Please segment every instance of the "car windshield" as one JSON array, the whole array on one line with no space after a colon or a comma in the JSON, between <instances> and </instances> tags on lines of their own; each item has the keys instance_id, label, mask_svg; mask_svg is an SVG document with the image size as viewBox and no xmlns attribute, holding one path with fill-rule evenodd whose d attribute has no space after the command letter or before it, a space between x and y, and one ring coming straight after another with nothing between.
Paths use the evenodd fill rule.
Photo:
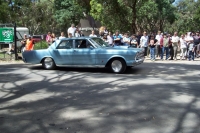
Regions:
<instances>
[{"instance_id":1,"label":"car windshield","mask_svg":"<svg viewBox=\"0 0 200 133\"><path fill-rule=\"evenodd\" d=\"M91 38L93 39L89 39L96 45L97 43L98 46L96 47L109 47L109 45L104 41L100 38Z\"/></svg>"}]
</instances>

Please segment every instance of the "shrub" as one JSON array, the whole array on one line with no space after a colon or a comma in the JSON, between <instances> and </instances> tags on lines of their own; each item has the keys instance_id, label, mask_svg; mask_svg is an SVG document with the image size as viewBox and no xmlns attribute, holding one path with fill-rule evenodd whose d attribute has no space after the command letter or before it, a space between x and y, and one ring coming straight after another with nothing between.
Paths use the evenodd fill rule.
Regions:
<instances>
[{"instance_id":1,"label":"shrub","mask_svg":"<svg viewBox=\"0 0 200 133\"><path fill-rule=\"evenodd\" d=\"M41 42L37 42L34 46L34 50L45 49L47 49L49 47L47 43L44 41L39 41Z\"/></svg>"}]
</instances>

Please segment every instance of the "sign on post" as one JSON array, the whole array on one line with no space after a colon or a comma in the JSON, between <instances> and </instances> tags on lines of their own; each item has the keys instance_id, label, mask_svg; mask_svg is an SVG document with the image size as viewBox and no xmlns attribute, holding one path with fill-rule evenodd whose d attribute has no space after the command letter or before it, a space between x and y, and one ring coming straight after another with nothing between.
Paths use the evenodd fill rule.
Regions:
<instances>
[{"instance_id":1,"label":"sign on post","mask_svg":"<svg viewBox=\"0 0 200 133\"><path fill-rule=\"evenodd\" d=\"M12 28L7 28L3 27L5 28L0 28L0 42L6 42L4 43L8 42L6 43L13 42L14 36L14 29Z\"/></svg>"}]
</instances>

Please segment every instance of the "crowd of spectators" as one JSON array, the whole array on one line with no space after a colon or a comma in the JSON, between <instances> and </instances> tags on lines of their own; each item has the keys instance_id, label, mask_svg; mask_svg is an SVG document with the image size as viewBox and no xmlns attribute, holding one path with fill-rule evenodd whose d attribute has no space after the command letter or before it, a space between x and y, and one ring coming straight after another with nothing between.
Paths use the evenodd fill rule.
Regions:
<instances>
[{"instance_id":1,"label":"crowd of spectators","mask_svg":"<svg viewBox=\"0 0 200 133\"><path fill-rule=\"evenodd\" d=\"M111 46L128 46L136 48L144 48L144 53L145 57L150 57L151 60L155 62L156 58L162 60L179 60L177 59L184 60L189 60L194 61L194 58L199 58L200 54L200 38L199 31L195 32L188 32L184 34L181 34L179 38L178 33L179 32L174 32L174 34L172 35L168 33L159 31L158 30L157 34L153 33L146 34L148 33L144 31L142 35L138 32L135 34L130 35L129 33L121 33L120 35L119 31L117 31L112 35L111 31L110 33L109 31L107 35L105 32L101 32L105 35L99 35Z\"/></svg>"},{"instance_id":2,"label":"crowd of spectators","mask_svg":"<svg viewBox=\"0 0 200 133\"><path fill-rule=\"evenodd\" d=\"M157 59L164 60L184 60L188 59L193 61L196 56L197 59L200 55L200 38L199 31L195 32L188 32L184 34L181 34L179 38L178 33L179 32L174 32L174 34L172 35L168 33L159 31L156 33L147 33L145 30L141 35L139 31L135 34L125 33L121 33L117 30L114 34L108 30L107 29L106 27L102 26L99 30L98 36L97 33L96 35L94 30L92 30L90 35L88 36L91 37L100 37L112 47L113 46L129 46L135 48L143 48L145 57L149 57L153 62ZM84 36L83 32L78 30L78 28L74 26L74 24L73 23L69 29L68 28L67 34L69 38L74 37L79 37ZM54 41L55 37L55 34L54 37L48 33L46 40L49 45ZM60 35L59 39L65 38L64 32L61 32L61 37Z\"/></svg>"}]
</instances>

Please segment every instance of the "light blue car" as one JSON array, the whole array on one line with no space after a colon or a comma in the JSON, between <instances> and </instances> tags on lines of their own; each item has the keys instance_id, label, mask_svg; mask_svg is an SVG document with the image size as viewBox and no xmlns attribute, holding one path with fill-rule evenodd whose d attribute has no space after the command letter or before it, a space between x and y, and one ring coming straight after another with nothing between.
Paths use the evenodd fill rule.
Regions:
<instances>
[{"instance_id":1,"label":"light blue car","mask_svg":"<svg viewBox=\"0 0 200 133\"><path fill-rule=\"evenodd\" d=\"M54 69L58 66L59 67L65 66L64 67L104 67L109 68L112 72L117 73L123 73L126 69L140 64L143 63L144 59L144 53L143 49L137 48L132 48L128 47L120 48L107 47L106 44L101 44L103 43L101 38L81 37L79 38L68 38L60 40L56 40L48 49L35 50L31 51L24 51L22 55L23 55L23 61L27 63L36 64L42 64L45 70L46 69Z\"/></svg>"}]
</instances>

